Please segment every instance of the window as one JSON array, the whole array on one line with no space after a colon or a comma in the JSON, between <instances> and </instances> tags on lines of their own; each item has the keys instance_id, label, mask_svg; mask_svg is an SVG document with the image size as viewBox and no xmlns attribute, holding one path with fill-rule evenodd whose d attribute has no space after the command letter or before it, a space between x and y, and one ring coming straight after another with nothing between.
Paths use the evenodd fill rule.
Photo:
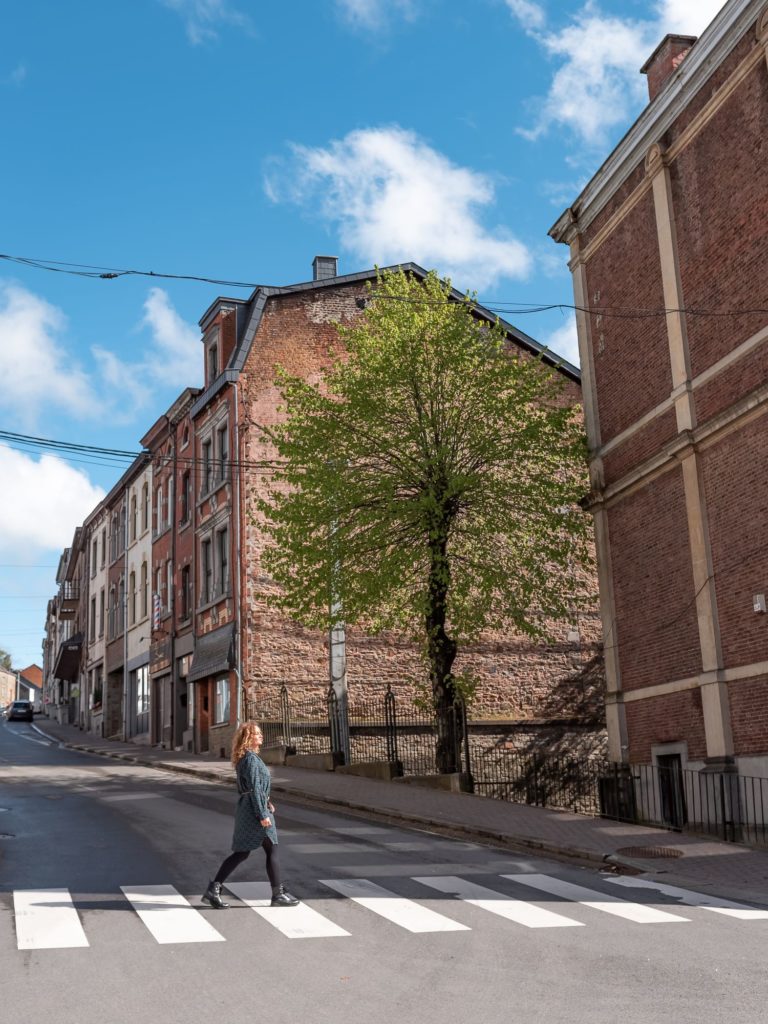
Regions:
<instances>
[{"instance_id":1,"label":"window","mask_svg":"<svg viewBox=\"0 0 768 1024\"><path fill-rule=\"evenodd\" d=\"M191 594L190 587L191 579L189 566L183 566L181 573L181 596L180 619L184 621L189 619L191 614Z\"/></svg>"},{"instance_id":2,"label":"window","mask_svg":"<svg viewBox=\"0 0 768 1024\"><path fill-rule=\"evenodd\" d=\"M171 476L169 476L167 481L166 488L167 492L165 512L165 525L170 526L173 521L173 480Z\"/></svg>"},{"instance_id":3,"label":"window","mask_svg":"<svg viewBox=\"0 0 768 1024\"><path fill-rule=\"evenodd\" d=\"M205 494L209 493L212 487L212 444L210 438L202 444L202 468L203 470L202 493Z\"/></svg>"},{"instance_id":4,"label":"window","mask_svg":"<svg viewBox=\"0 0 768 1024\"><path fill-rule=\"evenodd\" d=\"M227 593L229 585L228 546L228 528L225 527L216 533L216 551L218 575L218 593L223 594Z\"/></svg>"},{"instance_id":5,"label":"window","mask_svg":"<svg viewBox=\"0 0 768 1024\"><path fill-rule=\"evenodd\" d=\"M218 337L217 335L208 349L208 383L211 384L218 376Z\"/></svg>"},{"instance_id":6,"label":"window","mask_svg":"<svg viewBox=\"0 0 768 1024\"><path fill-rule=\"evenodd\" d=\"M136 612L137 608L136 575L134 571L131 571L129 578L129 621L130 625L134 625L137 619Z\"/></svg>"},{"instance_id":7,"label":"window","mask_svg":"<svg viewBox=\"0 0 768 1024\"><path fill-rule=\"evenodd\" d=\"M92 547L91 576L94 577L96 573L98 564L98 536L93 540Z\"/></svg>"},{"instance_id":8,"label":"window","mask_svg":"<svg viewBox=\"0 0 768 1024\"><path fill-rule=\"evenodd\" d=\"M137 534L138 517L137 510L137 499L135 493L131 496L130 509L130 539L132 542L136 540Z\"/></svg>"},{"instance_id":9,"label":"window","mask_svg":"<svg viewBox=\"0 0 768 1024\"><path fill-rule=\"evenodd\" d=\"M163 513L163 496L162 487L158 485L156 492L155 524L155 533L158 534L162 531Z\"/></svg>"},{"instance_id":10,"label":"window","mask_svg":"<svg viewBox=\"0 0 768 1024\"><path fill-rule=\"evenodd\" d=\"M189 522L191 513L191 480L189 472L185 472L182 478L181 497L181 524Z\"/></svg>"},{"instance_id":11,"label":"window","mask_svg":"<svg viewBox=\"0 0 768 1024\"><path fill-rule=\"evenodd\" d=\"M99 637L103 637L104 633L105 619L105 589L101 587L99 599Z\"/></svg>"},{"instance_id":12,"label":"window","mask_svg":"<svg viewBox=\"0 0 768 1024\"><path fill-rule=\"evenodd\" d=\"M142 533L147 531L149 524L149 485L145 482L142 489L142 512L141 516L142 526Z\"/></svg>"},{"instance_id":13,"label":"window","mask_svg":"<svg viewBox=\"0 0 768 1024\"><path fill-rule=\"evenodd\" d=\"M113 639L116 634L116 620L115 609L116 594L115 587L111 586L109 593L108 620L108 639Z\"/></svg>"},{"instance_id":14,"label":"window","mask_svg":"<svg viewBox=\"0 0 768 1024\"><path fill-rule=\"evenodd\" d=\"M94 642L96 637L96 599L95 595L91 598L90 609L89 636L91 642Z\"/></svg>"},{"instance_id":15,"label":"window","mask_svg":"<svg viewBox=\"0 0 768 1024\"><path fill-rule=\"evenodd\" d=\"M147 562L143 561L141 568L140 586L141 588L141 617L144 618L148 615L148 569Z\"/></svg>"},{"instance_id":16,"label":"window","mask_svg":"<svg viewBox=\"0 0 768 1024\"><path fill-rule=\"evenodd\" d=\"M218 480L223 481L226 479L228 462L228 430L226 425L225 425L217 431L217 446L218 468Z\"/></svg>"},{"instance_id":17,"label":"window","mask_svg":"<svg viewBox=\"0 0 768 1024\"><path fill-rule=\"evenodd\" d=\"M228 677L224 676L215 681L215 689L214 724L220 724L229 722L230 709L229 698L229 690L230 690Z\"/></svg>"},{"instance_id":18,"label":"window","mask_svg":"<svg viewBox=\"0 0 768 1024\"><path fill-rule=\"evenodd\" d=\"M163 569L161 566L156 569L155 592L159 600L160 610L164 607L163 598L164 580Z\"/></svg>"},{"instance_id":19,"label":"window","mask_svg":"<svg viewBox=\"0 0 768 1024\"><path fill-rule=\"evenodd\" d=\"M107 542L107 532L106 527L102 529L101 554L101 568L103 569L106 564Z\"/></svg>"},{"instance_id":20,"label":"window","mask_svg":"<svg viewBox=\"0 0 768 1024\"><path fill-rule=\"evenodd\" d=\"M167 583L166 606L167 611L171 613L173 609L174 579L173 564L171 560L168 560L166 564L166 577Z\"/></svg>"},{"instance_id":21,"label":"window","mask_svg":"<svg viewBox=\"0 0 768 1024\"><path fill-rule=\"evenodd\" d=\"M118 634L123 632L125 625L125 581L122 576L119 581L118 594L118 603L116 619L117 629Z\"/></svg>"},{"instance_id":22,"label":"window","mask_svg":"<svg viewBox=\"0 0 768 1024\"><path fill-rule=\"evenodd\" d=\"M211 543L210 539L202 541L201 548L201 567L202 571L201 588L201 603L206 605L212 598L213 574Z\"/></svg>"}]
</instances>

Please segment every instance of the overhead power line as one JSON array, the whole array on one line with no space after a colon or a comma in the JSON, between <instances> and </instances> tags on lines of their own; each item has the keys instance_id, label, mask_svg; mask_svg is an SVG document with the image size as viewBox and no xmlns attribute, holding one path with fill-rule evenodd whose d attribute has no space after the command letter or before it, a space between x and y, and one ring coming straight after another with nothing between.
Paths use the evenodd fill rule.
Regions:
<instances>
[{"instance_id":1,"label":"overhead power line","mask_svg":"<svg viewBox=\"0 0 768 1024\"><path fill-rule=\"evenodd\" d=\"M486 301L469 296L470 301L492 312L520 316L554 311L567 312L580 312L601 317L625 319L640 319L659 318L678 313L696 317L730 317L768 315L768 308L761 306L743 309L717 309L702 307L627 307L614 305L588 306L558 302L521 302L509 300L492 300ZM100 280L112 280L124 277L142 277L157 279L199 282L223 287L254 290L259 287L259 283L206 276L73 263L64 261L35 258L0 253L1 260L36 269ZM441 305L455 300L416 299L410 296L373 293L376 299L428 305Z\"/></svg>"}]
</instances>

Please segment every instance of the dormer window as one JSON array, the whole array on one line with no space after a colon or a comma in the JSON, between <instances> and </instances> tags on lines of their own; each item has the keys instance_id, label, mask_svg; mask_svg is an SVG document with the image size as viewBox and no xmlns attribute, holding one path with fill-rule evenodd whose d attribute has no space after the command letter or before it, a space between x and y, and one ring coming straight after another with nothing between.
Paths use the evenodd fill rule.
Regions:
<instances>
[{"instance_id":1,"label":"dormer window","mask_svg":"<svg viewBox=\"0 0 768 1024\"><path fill-rule=\"evenodd\" d=\"M208 385L212 384L219 375L219 331L215 328L206 340L207 380Z\"/></svg>"}]
</instances>

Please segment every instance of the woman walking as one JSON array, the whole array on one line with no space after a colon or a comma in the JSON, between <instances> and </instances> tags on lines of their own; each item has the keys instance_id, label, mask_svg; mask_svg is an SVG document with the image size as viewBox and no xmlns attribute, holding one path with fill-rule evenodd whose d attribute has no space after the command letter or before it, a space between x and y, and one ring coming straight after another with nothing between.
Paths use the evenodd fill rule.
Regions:
<instances>
[{"instance_id":1,"label":"woman walking","mask_svg":"<svg viewBox=\"0 0 768 1024\"><path fill-rule=\"evenodd\" d=\"M251 851L261 846L265 850L267 874L272 888L271 907L292 907L298 905L299 900L288 892L281 883L277 846L278 838L274 818L275 808L270 799L271 780L269 770L258 754L263 742L263 736L258 725L248 721L237 730L232 747L232 762L236 771L239 796L236 812L231 854L224 860L215 877L210 883L202 899L216 909L227 909L230 905L221 899L222 885L240 863L246 860Z\"/></svg>"}]
</instances>

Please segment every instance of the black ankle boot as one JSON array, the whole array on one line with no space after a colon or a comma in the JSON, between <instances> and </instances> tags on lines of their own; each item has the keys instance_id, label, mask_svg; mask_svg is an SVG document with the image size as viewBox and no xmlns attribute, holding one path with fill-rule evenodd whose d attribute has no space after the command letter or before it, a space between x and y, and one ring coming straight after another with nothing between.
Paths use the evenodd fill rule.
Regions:
<instances>
[{"instance_id":1,"label":"black ankle boot","mask_svg":"<svg viewBox=\"0 0 768 1024\"><path fill-rule=\"evenodd\" d=\"M271 907L294 907L298 905L300 901L294 896L284 888L284 885L276 886L272 891Z\"/></svg>"},{"instance_id":2,"label":"black ankle boot","mask_svg":"<svg viewBox=\"0 0 768 1024\"><path fill-rule=\"evenodd\" d=\"M221 895L222 883L215 881L210 881L207 889L202 898L203 901L209 903L214 909L227 909L230 905L222 900Z\"/></svg>"}]
</instances>

